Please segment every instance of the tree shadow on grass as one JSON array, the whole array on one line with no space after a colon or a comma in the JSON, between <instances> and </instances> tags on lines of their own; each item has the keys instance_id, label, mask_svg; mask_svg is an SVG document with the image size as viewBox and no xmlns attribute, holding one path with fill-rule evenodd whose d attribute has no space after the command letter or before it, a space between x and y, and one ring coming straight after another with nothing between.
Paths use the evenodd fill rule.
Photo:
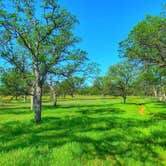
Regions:
<instances>
[{"instance_id":1,"label":"tree shadow on grass","mask_svg":"<svg viewBox=\"0 0 166 166\"><path fill-rule=\"evenodd\" d=\"M151 147L157 145L166 148L166 142L165 137L162 136L164 131L159 133L153 132L151 136L147 136L142 133L141 129L149 127L158 123L158 119L150 119L146 120L136 119L129 119L119 115L123 114L125 111L118 109L111 109L107 107L101 109L99 108L95 108L91 109L91 105L84 110L79 110L74 112L80 113L73 116L53 117L44 117L41 124L37 125L34 124L33 121L24 122L18 121L14 121L6 123L0 126L0 151L4 153L21 148L22 149L28 147L35 147L48 145L49 149L51 149L62 146L68 143L76 142L80 144L84 155L90 158L100 158L105 159L106 156L112 156L116 161L116 156L126 157L130 155L141 161L148 160L152 160L158 156Z\"/></svg>"},{"instance_id":2,"label":"tree shadow on grass","mask_svg":"<svg viewBox=\"0 0 166 166\"><path fill-rule=\"evenodd\" d=\"M0 115L11 115L9 114L19 115L30 114L33 112L31 111L30 110L28 106L26 107L21 107L17 106L15 107L8 107L0 108Z\"/></svg>"},{"instance_id":3,"label":"tree shadow on grass","mask_svg":"<svg viewBox=\"0 0 166 166\"><path fill-rule=\"evenodd\" d=\"M166 113L161 112L159 113L152 113L148 115L152 116L152 118L163 120L166 120Z\"/></svg>"},{"instance_id":4,"label":"tree shadow on grass","mask_svg":"<svg viewBox=\"0 0 166 166\"><path fill-rule=\"evenodd\" d=\"M84 105L82 104L74 104L62 105L58 104L57 106L47 105L43 105L43 107L42 105L43 109L54 110L56 111L57 108L57 110L60 109L67 109L64 111L71 111L69 110L75 108L80 109L78 108L85 109L83 108L87 109L87 111L91 108L95 108L93 109L100 108L104 108L104 109L108 107L109 108L110 108L116 104L112 103L110 104L106 104L102 105L104 104L99 105L95 104L88 104ZM120 102L119 104L121 104Z\"/></svg>"}]
</instances>

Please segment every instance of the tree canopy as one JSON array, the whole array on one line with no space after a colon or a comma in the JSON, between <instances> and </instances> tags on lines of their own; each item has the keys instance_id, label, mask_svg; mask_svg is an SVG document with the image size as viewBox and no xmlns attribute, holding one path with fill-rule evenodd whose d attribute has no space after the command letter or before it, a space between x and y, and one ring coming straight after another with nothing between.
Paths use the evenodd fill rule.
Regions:
<instances>
[{"instance_id":1,"label":"tree canopy","mask_svg":"<svg viewBox=\"0 0 166 166\"><path fill-rule=\"evenodd\" d=\"M156 65L160 67L166 67L166 18L164 14L159 15L161 16L153 16L149 15L142 21L137 24L133 29L128 36L124 41L120 42L120 56L126 57L136 62L140 62L144 64Z\"/></svg>"},{"instance_id":2,"label":"tree canopy","mask_svg":"<svg viewBox=\"0 0 166 166\"><path fill-rule=\"evenodd\" d=\"M0 31L1 35L0 40L0 54L2 58L3 58L22 72L23 68L22 61L23 57L26 57L28 66L29 67L25 69L33 73L35 77L34 82L34 89L35 105L35 120L37 123L41 121L41 114L42 92L42 87L49 74L60 75L67 76L75 71L80 69L79 67L83 62L87 60L86 52L80 49L76 48L75 44L79 42L79 38L74 35L72 30L74 26L78 21L75 16L62 7L54 0L44 0L39 2L38 4L36 0L10 0L6 3L1 1L0 16ZM12 10L8 10L8 6L10 6Z\"/></svg>"}]
</instances>

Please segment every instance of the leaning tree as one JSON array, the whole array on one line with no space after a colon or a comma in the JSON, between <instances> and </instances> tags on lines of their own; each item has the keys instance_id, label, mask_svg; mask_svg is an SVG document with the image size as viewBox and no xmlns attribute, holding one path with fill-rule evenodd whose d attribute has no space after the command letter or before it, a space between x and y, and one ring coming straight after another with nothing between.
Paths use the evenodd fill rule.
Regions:
<instances>
[{"instance_id":1,"label":"leaning tree","mask_svg":"<svg viewBox=\"0 0 166 166\"><path fill-rule=\"evenodd\" d=\"M76 18L70 13L65 9L60 7L56 0L44 0L40 1L34 0L9 0L6 2L1 0L0 15L0 56L5 59L11 64L19 69L19 63L21 63L17 61L18 51L18 47L26 51L30 70L34 75L34 79L33 88L35 100L35 120L38 124L41 120L42 91L42 87L49 74L61 75L65 75L70 71L74 70L74 66L80 64L84 60L86 60L86 54L83 50L76 49L75 44L80 40L73 35L73 29L74 25L78 22ZM23 56L23 54L19 54L19 57Z\"/></svg>"}]
</instances>

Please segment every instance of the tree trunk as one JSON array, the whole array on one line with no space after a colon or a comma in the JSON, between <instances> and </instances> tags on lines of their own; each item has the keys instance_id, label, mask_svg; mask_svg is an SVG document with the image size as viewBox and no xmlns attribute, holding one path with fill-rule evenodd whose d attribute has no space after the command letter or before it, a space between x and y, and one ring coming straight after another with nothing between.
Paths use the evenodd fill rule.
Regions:
<instances>
[{"instance_id":1,"label":"tree trunk","mask_svg":"<svg viewBox=\"0 0 166 166\"><path fill-rule=\"evenodd\" d=\"M66 93L64 91L63 96L64 100L66 97Z\"/></svg>"},{"instance_id":2,"label":"tree trunk","mask_svg":"<svg viewBox=\"0 0 166 166\"><path fill-rule=\"evenodd\" d=\"M35 87L34 89L35 84L34 83L31 89L31 110L35 110Z\"/></svg>"},{"instance_id":3,"label":"tree trunk","mask_svg":"<svg viewBox=\"0 0 166 166\"><path fill-rule=\"evenodd\" d=\"M25 103L27 98L25 94L23 97L23 102Z\"/></svg>"},{"instance_id":4,"label":"tree trunk","mask_svg":"<svg viewBox=\"0 0 166 166\"><path fill-rule=\"evenodd\" d=\"M42 85L39 81L36 85L36 90L35 105L35 121L36 123L40 123L41 121L41 110L42 96Z\"/></svg>"},{"instance_id":5,"label":"tree trunk","mask_svg":"<svg viewBox=\"0 0 166 166\"><path fill-rule=\"evenodd\" d=\"M123 97L123 103L126 104L126 97Z\"/></svg>"},{"instance_id":6,"label":"tree trunk","mask_svg":"<svg viewBox=\"0 0 166 166\"><path fill-rule=\"evenodd\" d=\"M52 98L53 106L56 106L57 104L57 94L54 87L51 85L50 84L50 89L52 94Z\"/></svg>"},{"instance_id":7,"label":"tree trunk","mask_svg":"<svg viewBox=\"0 0 166 166\"><path fill-rule=\"evenodd\" d=\"M154 86L153 89L154 97L157 98L157 90Z\"/></svg>"},{"instance_id":8,"label":"tree trunk","mask_svg":"<svg viewBox=\"0 0 166 166\"><path fill-rule=\"evenodd\" d=\"M122 97L123 99L123 103L126 104L126 95L124 95Z\"/></svg>"},{"instance_id":9,"label":"tree trunk","mask_svg":"<svg viewBox=\"0 0 166 166\"><path fill-rule=\"evenodd\" d=\"M166 102L166 95L164 87L162 87L162 101Z\"/></svg>"},{"instance_id":10,"label":"tree trunk","mask_svg":"<svg viewBox=\"0 0 166 166\"><path fill-rule=\"evenodd\" d=\"M73 100L74 98L74 93L71 93L71 96Z\"/></svg>"},{"instance_id":11,"label":"tree trunk","mask_svg":"<svg viewBox=\"0 0 166 166\"><path fill-rule=\"evenodd\" d=\"M35 98L33 94L31 97L31 110L34 110L35 108Z\"/></svg>"},{"instance_id":12,"label":"tree trunk","mask_svg":"<svg viewBox=\"0 0 166 166\"><path fill-rule=\"evenodd\" d=\"M162 101L162 91L160 90L158 95L159 97L159 101Z\"/></svg>"},{"instance_id":13,"label":"tree trunk","mask_svg":"<svg viewBox=\"0 0 166 166\"><path fill-rule=\"evenodd\" d=\"M53 106L57 106L57 96L56 92L53 92Z\"/></svg>"},{"instance_id":14,"label":"tree trunk","mask_svg":"<svg viewBox=\"0 0 166 166\"><path fill-rule=\"evenodd\" d=\"M34 68L36 80L34 85L35 89L34 91L35 93L34 97L35 97L35 121L36 123L40 123L41 121L41 114L42 98L42 91L43 79L41 73L39 71L38 61L36 61L34 65Z\"/></svg>"}]
</instances>

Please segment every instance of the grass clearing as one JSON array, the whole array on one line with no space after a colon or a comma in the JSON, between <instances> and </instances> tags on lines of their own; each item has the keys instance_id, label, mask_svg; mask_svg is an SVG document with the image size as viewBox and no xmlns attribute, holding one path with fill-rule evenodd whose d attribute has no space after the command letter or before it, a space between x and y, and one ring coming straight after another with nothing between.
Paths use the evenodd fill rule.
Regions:
<instances>
[{"instance_id":1,"label":"grass clearing","mask_svg":"<svg viewBox=\"0 0 166 166\"><path fill-rule=\"evenodd\" d=\"M129 97L127 104L123 105L120 98L79 97L75 99L60 99L58 107L53 107L50 103L45 100L42 113L43 119L41 125L35 125L33 119L33 112L29 110L29 103L24 103L20 101L2 102L0 104L0 165L7 166L29 165L36 166L55 165L66 166L70 165L75 166L99 166L103 165L105 166L118 165L137 166L144 165L148 166L157 165L166 165L166 104L154 100L149 98ZM144 115L140 115L138 111L140 102L144 107ZM132 100L134 99L137 103Z\"/></svg>"}]
</instances>

